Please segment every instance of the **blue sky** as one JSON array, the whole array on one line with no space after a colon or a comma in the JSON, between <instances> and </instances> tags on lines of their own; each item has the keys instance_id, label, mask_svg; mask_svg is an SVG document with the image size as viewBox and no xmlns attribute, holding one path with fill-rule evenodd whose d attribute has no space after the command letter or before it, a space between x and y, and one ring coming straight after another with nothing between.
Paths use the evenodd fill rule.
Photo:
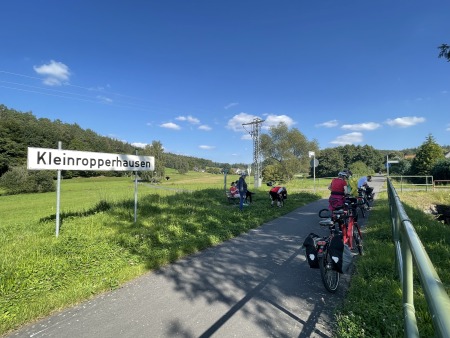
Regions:
<instances>
[{"instance_id":1,"label":"blue sky","mask_svg":"<svg viewBox=\"0 0 450 338\"><path fill-rule=\"evenodd\" d=\"M380 150L419 147L431 133L440 145L450 145L450 63L438 58L438 45L450 42L450 1L387 0L319 1L215 0L105 1L16 0L2 1L0 27L0 103L22 112L31 112L39 118L59 119L66 123L74 123L103 135L139 145L160 141L167 152L232 163L252 163L252 145L249 133L241 126L257 117L263 119L262 132L282 121L302 132L310 140L316 139L321 149L347 144L368 145Z\"/></svg>"}]
</instances>

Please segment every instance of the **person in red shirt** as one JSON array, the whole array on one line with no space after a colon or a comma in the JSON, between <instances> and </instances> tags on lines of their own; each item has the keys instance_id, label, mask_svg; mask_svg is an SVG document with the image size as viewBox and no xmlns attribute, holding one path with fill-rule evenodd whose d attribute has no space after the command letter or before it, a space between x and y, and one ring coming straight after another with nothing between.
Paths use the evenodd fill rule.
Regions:
<instances>
[{"instance_id":1,"label":"person in red shirt","mask_svg":"<svg viewBox=\"0 0 450 338\"><path fill-rule=\"evenodd\" d=\"M275 201L277 201L277 206L280 207L281 205L281 200L285 198L285 195L287 195L287 192L285 187L278 186L274 186L269 192L269 193L271 200L271 206L273 206Z\"/></svg>"},{"instance_id":2,"label":"person in red shirt","mask_svg":"<svg viewBox=\"0 0 450 338\"><path fill-rule=\"evenodd\" d=\"M237 197L239 194L239 192L236 186L236 183L234 182L232 182L229 191L230 189L230 193L232 197Z\"/></svg>"},{"instance_id":3,"label":"person in red shirt","mask_svg":"<svg viewBox=\"0 0 450 338\"><path fill-rule=\"evenodd\" d=\"M341 206L345 204L345 197L348 193L348 188L346 178L348 177L347 173L343 171L344 172L339 172L338 177L333 179L328 187L331 192L329 199L329 210L332 211Z\"/></svg>"}]
</instances>

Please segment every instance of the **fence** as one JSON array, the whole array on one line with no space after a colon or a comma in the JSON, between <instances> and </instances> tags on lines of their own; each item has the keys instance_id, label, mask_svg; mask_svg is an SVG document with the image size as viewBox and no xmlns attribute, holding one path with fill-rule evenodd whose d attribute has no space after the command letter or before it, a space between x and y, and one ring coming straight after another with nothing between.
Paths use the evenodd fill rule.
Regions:
<instances>
[{"instance_id":1,"label":"fence","mask_svg":"<svg viewBox=\"0 0 450 338\"><path fill-rule=\"evenodd\" d=\"M426 191L433 190L434 185L433 180L433 176L405 176L389 176L393 184L402 192L405 190L424 190Z\"/></svg>"},{"instance_id":2,"label":"fence","mask_svg":"<svg viewBox=\"0 0 450 338\"><path fill-rule=\"evenodd\" d=\"M433 190L438 189L450 189L450 180L434 180L433 183Z\"/></svg>"},{"instance_id":3,"label":"fence","mask_svg":"<svg viewBox=\"0 0 450 338\"><path fill-rule=\"evenodd\" d=\"M389 177L387 181L387 186L394 244L396 253L396 265L402 286L403 302L403 310L405 322L405 337L419 337L415 313L413 295L414 291L413 276L413 261L415 264L432 319L436 337L450 337L450 321L448 321L448 316L450 312L450 299L417 234L403 207L403 206Z\"/></svg>"}]
</instances>

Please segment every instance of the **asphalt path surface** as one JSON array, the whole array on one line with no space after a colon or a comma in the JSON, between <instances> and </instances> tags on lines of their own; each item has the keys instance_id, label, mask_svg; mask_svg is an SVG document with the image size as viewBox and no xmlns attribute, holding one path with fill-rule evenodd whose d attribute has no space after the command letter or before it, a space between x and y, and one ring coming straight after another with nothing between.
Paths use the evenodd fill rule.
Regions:
<instances>
[{"instance_id":1,"label":"asphalt path surface","mask_svg":"<svg viewBox=\"0 0 450 338\"><path fill-rule=\"evenodd\" d=\"M6 337L56 337L60 338L89 337L190 337L332 337L334 319L333 311L343 300L350 281L350 275L342 275L338 291L334 294L328 293L322 283L319 270L309 268L302 245L305 238L311 232L326 236L328 230L319 226L318 211L328 205L327 199L321 199L262 225L248 233L149 273L126 284L117 290L106 293L32 324L26 326ZM371 184L377 192L385 179L375 176Z\"/></svg>"}]
</instances>

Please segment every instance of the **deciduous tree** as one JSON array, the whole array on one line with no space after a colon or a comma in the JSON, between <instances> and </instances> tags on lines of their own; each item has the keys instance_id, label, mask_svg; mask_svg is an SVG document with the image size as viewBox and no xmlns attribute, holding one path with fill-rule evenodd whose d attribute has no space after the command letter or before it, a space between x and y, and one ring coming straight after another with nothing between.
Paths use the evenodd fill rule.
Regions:
<instances>
[{"instance_id":1,"label":"deciduous tree","mask_svg":"<svg viewBox=\"0 0 450 338\"><path fill-rule=\"evenodd\" d=\"M165 175L165 166L164 153L164 149L160 141L153 141L152 144L146 145L143 152L147 156L153 156L155 161L155 168L154 172L145 171L140 173L140 177L144 180L150 181L152 180L156 180L160 181Z\"/></svg>"},{"instance_id":2,"label":"deciduous tree","mask_svg":"<svg viewBox=\"0 0 450 338\"><path fill-rule=\"evenodd\" d=\"M270 127L268 134L261 134L261 153L266 163L275 166L284 180L289 180L293 178L295 174L309 172L309 160L308 151L314 151L318 152L318 146L317 141L308 141L304 135L296 128L289 129L285 123L280 123L276 126Z\"/></svg>"}]
</instances>

